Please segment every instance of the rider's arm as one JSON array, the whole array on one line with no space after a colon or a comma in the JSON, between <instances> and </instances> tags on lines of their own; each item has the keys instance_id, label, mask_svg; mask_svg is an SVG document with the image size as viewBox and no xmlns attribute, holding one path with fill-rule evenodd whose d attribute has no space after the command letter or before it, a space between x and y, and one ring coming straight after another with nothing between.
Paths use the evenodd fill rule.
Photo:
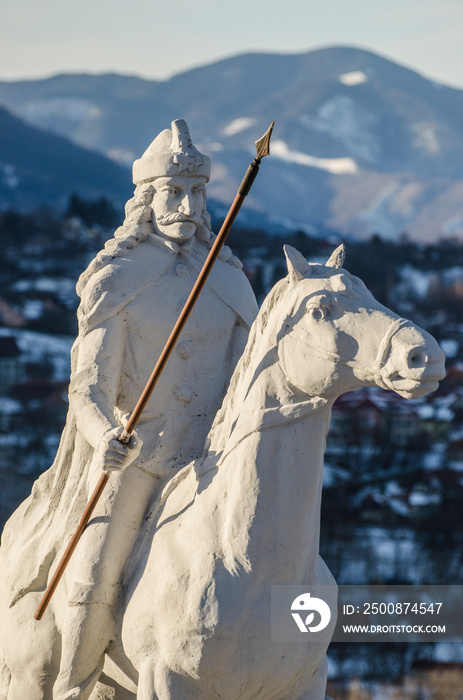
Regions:
<instances>
[{"instance_id":1,"label":"rider's arm","mask_svg":"<svg viewBox=\"0 0 463 700\"><path fill-rule=\"evenodd\" d=\"M77 429L85 439L101 455L101 466L106 471L123 468L136 457L135 452L118 440L122 430L115 417L114 411L117 401L118 391L123 364L125 343L125 326L119 315L108 319L98 327L79 337L75 350L77 355L69 392L70 407L75 417ZM132 448L136 441L135 436L131 441Z\"/></svg>"}]
</instances>

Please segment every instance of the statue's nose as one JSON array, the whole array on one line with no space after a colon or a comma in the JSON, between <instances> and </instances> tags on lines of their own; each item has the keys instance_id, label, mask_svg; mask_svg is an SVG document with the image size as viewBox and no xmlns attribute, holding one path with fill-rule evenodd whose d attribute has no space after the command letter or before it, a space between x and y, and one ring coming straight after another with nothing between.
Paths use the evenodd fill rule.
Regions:
<instances>
[{"instance_id":1,"label":"statue's nose","mask_svg":"<svg viewBox=\"0 0 463 700\"><path fill-rule=\"evenodd\" d=\"M438 379L443 379L444 354L434 338L425 331L410 324L402 327L393 337L391 343L390 356L386 364L390 374L414 380L426 379L428 375Z\"/></svg>"},{"instance_id":2,"label":"statue's nose","mask_svg":"<svg viewBox=\"0 0 463 700\"><path fill-rule=\"evenodd\" d=\"M405 361L408 368L412 370L415 369L424 369L428 362L429 357L427 353L424 348L419 346L416 346L409 349Z\"/></svg>"},{"instance_id":3,"label":"statue's nose","mask_svg":"<svg viewBox=\"0 0 463 700\"><path fill-rule=\"evenodd\" d=\"M186 193L182 200L182 201L179 207L179 211L182 213L186 215L190 215L194 213L194 210L192 201L191 197L189 193Z\"/></svg>"},{"instance_id":4,"label":"statue's nose","mask_svg":"<svg viewBox=\"0 0 463 700\"><path fill-rule=\"evenodd\" d=\"M429 366L440 362L443 354L436 341L427 332L412 326L406 326L400 329L392 341L392 349L396 348L399 354L400 360L403 364L402 371L399 365L397 368L404 376L417 379L422 377Z\"/></svg>"}]
</instances>

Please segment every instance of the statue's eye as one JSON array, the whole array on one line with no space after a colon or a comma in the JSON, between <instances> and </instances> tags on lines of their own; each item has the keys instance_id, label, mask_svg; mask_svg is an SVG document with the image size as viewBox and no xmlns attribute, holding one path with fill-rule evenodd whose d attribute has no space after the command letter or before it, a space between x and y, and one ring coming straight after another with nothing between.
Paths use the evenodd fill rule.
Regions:
<instances>
[{"instance_id":1,"label":"statue's eye","mask_svg":"<svg viewBox=\"0 0 463 700\"><path fill-rule=\"evenodd\" d=\"M177 193L177 188L174 187L169 185L167 185L162 188L162 192L169 196L175 196Z\"/></svg>"},{"instance_id":2,"label":"statue's eye","mask_svg":"<svg viewBox=\"0 0 463 700\"><path fill-rule=\"evenodd\" d=\"M307 313L313 320L318 321L322 321L327 317L328 313L328 307L320 304L317 305L311 304L307 306Z\"/></svg>"}]
</instances>

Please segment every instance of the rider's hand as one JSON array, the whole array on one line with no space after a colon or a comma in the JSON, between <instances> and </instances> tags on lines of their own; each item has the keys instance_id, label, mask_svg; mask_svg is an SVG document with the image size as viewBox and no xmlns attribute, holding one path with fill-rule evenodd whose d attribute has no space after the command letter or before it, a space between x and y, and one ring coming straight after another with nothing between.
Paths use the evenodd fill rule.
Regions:
<instances>
[{"instance_id":1,"label":"rider's hand","mask_svg":"<svg viewBox=\"0 0 463 700\"><path fill-rule=\"evenodd\" d=\"M133 433L128 444L122 443L119 439L122 434L124 429L120 426L107 432L104 436L99 448L102 469L106 473L113 471L121 471L131 464L139 456L142 445L142 441Z\"/></svg>"}]
</instances>

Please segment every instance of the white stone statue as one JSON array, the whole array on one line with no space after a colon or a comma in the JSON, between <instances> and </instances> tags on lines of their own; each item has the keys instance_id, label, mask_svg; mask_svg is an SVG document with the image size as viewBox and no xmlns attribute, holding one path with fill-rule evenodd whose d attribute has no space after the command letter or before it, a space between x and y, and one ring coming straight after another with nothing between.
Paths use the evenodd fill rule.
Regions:
<instances>
[{"instance_id":1,"label":"white stone statue","mask_svg":"<svg viewBox=\"0 0 463 700\"><path fill-rule=\"evenodd\" d=\"M18 508L5 527L0 553L1 585L7 607L12 604L13 623L6 622L2 611L0 622L0 649L7 649L14 637L29 658L44 635L50 648L62 647L45 672L47 679L37 683L38 660L26 663L20 675L13 671L8 698L31 700L36 697L51 700L54 679L53 700L89 697L101 671L105 651L115 634L115 607L119 594L122 568L136 538L148 507L175 473L202 453L204 442L257 312L257 304L240 262L224 247L136 429L130 448L117 440L145 385L208 254L214 238L205 204L205 186L210 174L210 160L193 147L186 123L179 119L157 137L134 166L135 195L127 204L124 224L81 276L77 288L82 301L78 310L79 334L73 348L68 418L54 465L35 483L31 496ZM43 590L103 470L114 472L55 596L61 611L58 636L49 634L54 612L35 626L38 633L27 653L15 615Z\"/></svg>"},{"instance_id":2,"label":"white stone statue","mask_svg":"<svg viewBox=\"0 0 463 700\"><path fill-rule=\"evenodd\" d=\"M115 637L106 652L106 683L114 682L115 694L110 695L110 685L90 698L157 700L324 700L327 674L326 646L310 641L285 648L270 641L270 591L272 585L334 584L333 578L318 554L323 457L332 404L341 393L365 386L377 386L394 391L407 398L418 398L435 389L444 375L444 355L432 336L379 304L359 279L342 269L343 252L338 248L325 265L310 264L295 250L287 246L288 276L277 284L265 300L209 434L203 455L175 473L148 512L124 571L116 613ZM66 615L66 593L62 590L51 603L52 614L38 624L31 617L45 586L45 574L7 606L13 592L10 586L1 598L1 646L3 657L3 699L48 700L59 663L60 635ZM5 547L12 549L15 538L10 531ZM29 684L23 696L20 690L27 675ZM18 569L17 555L11 557L11 567ZM81 692L67 698L88 697ZM135 470L136 461L123 474Z\"/></svg>"}]
</instances>

